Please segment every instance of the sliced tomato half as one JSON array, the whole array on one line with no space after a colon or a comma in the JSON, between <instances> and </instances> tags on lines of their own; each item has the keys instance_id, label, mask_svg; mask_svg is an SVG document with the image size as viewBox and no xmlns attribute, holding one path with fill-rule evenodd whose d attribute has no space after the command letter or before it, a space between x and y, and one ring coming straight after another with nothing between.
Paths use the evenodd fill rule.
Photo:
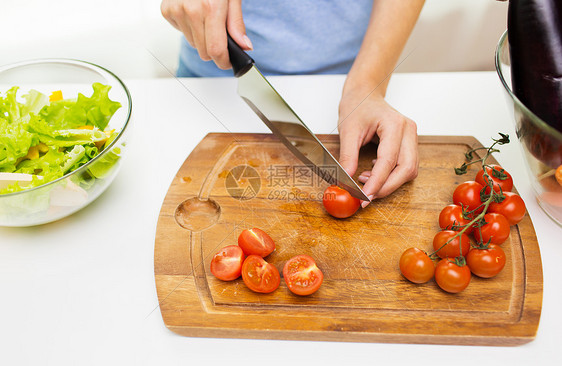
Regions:
<instances>
[{"instance_id":1,"label":"sliced tomato half","mask_svg":"<svg viewBox=\"0 0 562 366\"><path fill-rule=\"evenodd\" d=\"M257 255L262 257L266 257L273 252L275 248L275 244L273 240L267 233L260 229L256 228L243 230L238 239L238 243L246 255Z\"/></svg>"},{"instance_id":2,"label":"sliced tomato half","mask_svg":"<svg viewBox=\"0 0 562 366\"><path fill-rule=\"evenodd\" d=\"M269 293L274 291L280 286L280 276L279 272L275 266L267 262L259 255L249 255L245 260L242 266L242 277L244 282L249 289L255 292L264 293Z\"/></svg>"},{"instance_id":3,"label":"sliced tomato half","mask_svg":"<svg viewBox=\"0 0 562 366\"><path fill-rule=\"evenodd\" d=\"M283 276L289 290L295 294L303 296L309 295L317 291L323 282L323 273L317 266L313 258L307 255L297 255L286 262L283 269Z\"/></svg>"},{"instance_id":4,"label":"sliced tomato half","mask_svg":"<svg viewBox=\"0 0 562 366\"><path fill-rule=\"evenodd\" d=\"M245 257L244 253L240 247L236 245L231 245L223 248L217 253L215 255L211 261L210 268L212 274L217 278L224 281L231 281L237 279L241 274L242 265Z\"/></svg>"}]
</instances>

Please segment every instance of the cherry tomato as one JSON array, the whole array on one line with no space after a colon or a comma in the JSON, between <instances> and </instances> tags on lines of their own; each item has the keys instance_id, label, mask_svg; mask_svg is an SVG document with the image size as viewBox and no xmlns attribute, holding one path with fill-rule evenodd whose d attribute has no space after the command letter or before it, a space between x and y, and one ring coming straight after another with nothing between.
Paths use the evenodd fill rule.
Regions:
<instances>
[{"instance_id":1,"label":"cherry tomato","mask_svg":"<svg viewBox=\"0 0 562 366\"><path fill-rule=\"evenodd\" d=\"M212 258L210 266L211 273L217 278L224 281L229 281L237 279L241 275L241 271L245 256L241 248L236 245L231 245L223 248Z\"/></svg>"},{"instance_id":2,"label":"cherry tomato","mask_svg":"<svg viewBox=\"0 0 562 366\"><path fill-rule=\"evenodd\" d=\"M561 165L556 169L555 174L556 181L562 186L562 165Z\"/></svg>"},{"instance_id":3,"label":"cherry tomato","mask_svg":"<svg viewBox=\"0 0 562 366\"><path fill-rule=\"evenodd\" d=\"M450 242L446 244L445 243L453 237L459 233L452 230L444 230L436 234L433 240L433 246L434 250L440 249L436 254L441 258L454 258L460 256L459 244L462 248L462 255L465 256L469 252L470 248L470 241L467 235L463 233L460 238L458 236ZM444 245L445 245L443 248L440 248Z\"/></svg>"},{"instance_id":4,"label":"cherry tomato","mask_svg":"<svg viewBox=\"0 0 562 366\"><path fill-rule=\"evenodd\" d=\"M403 252L399 262L399 267L403 276L411 282L419 284L428 282L434 275L435 266L427 254L418 248L410 248Z\"/></svg>"},{"instance_id":5,"label":"cherry tomato","mask_svg":"<svg viewBox=\"0 0 562 366\"><path fill-rule=\"evenodd\" d=\"M475 228L473 232L475 239L479 242L487 243L489 241L494 244L502 244L509 237L510 231L510 226L508 221L503 215L496 213L488 213L484 215L484 221L487 223L480 228Z\"/></svg>"},{"instance_id":6,"label":"cherry tomato","mask_svg":"<svg viewBox=\"0 0 562 366\"><path fill-rule=\"evenodd\" d=\"M502 192L510 192L513 187L513 180L511 175L504 169L498 165L489 165L489 167L486 167L486 171L492 181L494 191L499 192L501 187ZM482 169L476 174L475 181L479 183L483 186L487 186L486 193L490 192L488 185L488 183L484 177L484 170ZM501 178L495 175L506 176Z\"/></svg>"},{"instance_id":7,"label":"cherry tomato","mask_svg":"<svg viewBox=\"0 0 562 366\"><path fill-rule=\"evenodd\" d=\"M500 203L492 202L489 207L488 212L501 214L507 219L510 225L515 225L521 221L525 215L526 211L526 207L524 202L522 198L515 193L511 192L504 192L505 199Z\"/></svg>"},{"instance_id":8,"label":"cherry tomato","mask_svg":"<svg viewBox=\"0 0 562 366\"><path fill-rule=\"evenodd\" d=\"M474 181L469 181L459 184L454 191L453 196L453 202L458 205L465 207L467 211L472 211L482 204L480 197L480 193L483 188L481 184ZM477 213L482 211L484 207L482 207L476 211Z\"/></svg>"},{"instance_id":9,"label":"cherry tomato","mask_svg":"<svg viewBox=\"0 0 562 366\"><path fill-rule=\"evenodd\" d=\"M325 190L323 196L323 204L327 212L334 217L339 218L346 218L352 216L357 211L360 206L361 202L360 200L350 195L346 190L334 185L332 185Z\"/></svg>"},{"instance_id":10,"label":"cherry tomato","mask_svg":"<svg viewBox=\"0 0 562 366\"><path fill-rule=\"evenodd\" d=\"M297 255L286 262L283 269L283 276L289 290L295 294L303 296L309 295L317 291L321 285L323 280L323 273L317 266L313 258L307 255Z\"/></svg>"},{"instance_id":11,"label":"cherry tomato","mask_svg":"<svg viewBox=\"0 0 562 366\"><path fill-rule=\"evenodd\" d=\"M447 259L442 259L437 265L435 271L435 280L440 288L449 293L457 293L462 291L470 284L471 274L469 267L465 265L463 266L459 266L455 263Z\"/></svg>"},{"instance_id":12,"label":"cherry tomato","mask_svg":"<svg viewBox=\"0 0 562 366\"><path fill-rule=\"evenodd\" d=\"M243 230L238 239L238 244L242 249L246 255L250 255L254 254L262 257L266 257L273 252L275 248L275 244L272 238L266 233L262 230L257 228L247 229Z\"/></svg>"},{"instance_id":13,"label":"cherry tomato","mask_svg":"<svg viewBox=\"0 0 562 366\"><path fill-rule=\"evenodd\" d=\"M439 226L443 229L461 230L472 220L463 218L462 210L461 206L453 204L445 207L441 212L439 216ZM465 233L470 234L473 228L469 227Z\"/></svg>"},{"instance_id":14,"label":"cherry tomato","mask_svg":"<svg viewBox=\"0 0 562 366\"><path fill-rule=\"evenodd\" d=\"M488 249L480 249L476 248L471 250L466 257L467 264L473 274L480 277L489 278L496 276L504 267L506 262L506 257L502 248L494 244L490 244Z\"/></svg>"},{"instance_id":15,"label":"cherry tomato","mask_svg":"<svg viewBox=\"0 0 562 366\"><path fill-rule=\"evenodd\" d=\"M242 266L242 275L243 281L250 290L261 293L269 293L274 291L280 286L280 274L276 267L271 264L266 262L261 256L255 255L249 255L245 260Z\"/></svg>"}]
</instances>

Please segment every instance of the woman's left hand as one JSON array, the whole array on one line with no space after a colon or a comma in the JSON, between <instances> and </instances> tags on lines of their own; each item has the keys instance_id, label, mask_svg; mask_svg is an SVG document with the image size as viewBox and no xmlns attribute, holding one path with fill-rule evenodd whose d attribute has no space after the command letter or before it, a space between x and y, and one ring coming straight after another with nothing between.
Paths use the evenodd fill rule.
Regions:
<instances>
[{"instance_id":1,"label":"woman's left hand","mask_svg":"<svg viewBox=\"0 0 562 366\"><path fill-rule=\"evenodd\" d=\"M339 160L344 169L351 175L355 174L358 166L358 159L360 147L372 141L379 141L376 157L372 170L361 173L358 179L364 184L363 191L371 200L389 195L405 183L416 178L418 170L418 163L417 128L415 122L399 113L386 102L383 96L373 92L365 99L365 94L350 92L344 92L339 108L339 115L338 128L340 136L340 153ZM369 202L363 202L361 206L366 207Z\"/></svg>"}]
</instances>

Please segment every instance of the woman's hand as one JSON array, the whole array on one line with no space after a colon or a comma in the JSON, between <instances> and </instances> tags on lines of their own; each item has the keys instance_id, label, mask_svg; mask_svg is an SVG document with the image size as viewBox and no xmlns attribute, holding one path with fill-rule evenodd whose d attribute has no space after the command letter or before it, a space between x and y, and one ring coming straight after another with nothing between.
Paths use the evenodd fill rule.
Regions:
<instances>
[{"instance_id":1,"label":"woman's hand","mask_svg":"<svg viewBox=\"0 0 562 366\"><path fill-rule=\"evenodd\" d=\"M340 162L344 169L351 175L355 174L358 164L358 157L360 147L372 141L379 141L377 152L377 158L373 161L374 165L371 171L362 172L358 179L364 184L363 190L370 199L385 197L393 192L403 184L417 177L418 165L417 128L415 123L392 108L381 95L373 93L366 98L364 94L345 91L339 106L339 117L338 128L340 135ZM363 202L362 207L368 206L368 202Z\"/></svg>"},{"instance_id":2,"label":"woman's hand","mask_svg":"<svg viewBox=\"0 0 562 366\"><path fill-rule=\"evenodd\" d=\"M201 59L205 61L213 60L220 69L227 69L231 67L227 47L227 31L236 43L245 50L252 50L252 45L246 33L242 15L241 0L163 0L161 4L161 11L166 20L174 27L182 32L189 44L197 50Z\"/></svg>"}]
</instances>

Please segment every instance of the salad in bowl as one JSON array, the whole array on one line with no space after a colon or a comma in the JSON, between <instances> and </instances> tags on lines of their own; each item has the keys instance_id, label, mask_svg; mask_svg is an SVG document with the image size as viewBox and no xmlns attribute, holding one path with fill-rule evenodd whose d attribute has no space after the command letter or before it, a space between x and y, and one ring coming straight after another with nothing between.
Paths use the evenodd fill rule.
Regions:
<instances>
[{"instance_id":1,"label":"salad in bowl","mask_svg":"<svg viewBox=\"0 0 562 366\"><path fill-rule=\"evenodd\" d=\"M124 133L130 119L131 99L127 88L115 75L96 65L74 60L40 60L14 65L0 71L0 226L27 226L45 223L62 218L85 206L102 193L116 175L125 145ZM56 79L50 70L64 73L59 84ZM39 70L52 77L33 77L29 81L26 76L43 74ZM16 80L22 80L25 86L14 85Z\"/></svg>"}]
</instances>

